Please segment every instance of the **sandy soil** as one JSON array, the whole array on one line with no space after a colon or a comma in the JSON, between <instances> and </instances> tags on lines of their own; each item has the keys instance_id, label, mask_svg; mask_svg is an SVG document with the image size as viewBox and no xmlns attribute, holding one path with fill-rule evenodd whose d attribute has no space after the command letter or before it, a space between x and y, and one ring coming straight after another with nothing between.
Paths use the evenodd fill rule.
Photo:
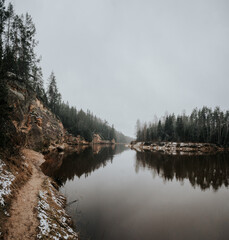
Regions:
<instances>
[{"instance_id":1,"label":"sandy soil","mask_svg":"<svg viewBox=\"0 0 229 240\"><path fill-rule=\"evenodd\" d=\"M25 149L22 151L26 159L27 164L29 164L32 168L32 175L28 182L21 188L12 204L10 211L10 216L8 221L6 224L7 235L6 239L9 240L20 239L27 240L36 239L36 229L39 224L37 217L37 212L35 208L37 206L38 198L38 193L41 188L41 186L46 177L40 170L39 166L45 161L42 154L29 149Z\"/></svg>"}]
</instances>

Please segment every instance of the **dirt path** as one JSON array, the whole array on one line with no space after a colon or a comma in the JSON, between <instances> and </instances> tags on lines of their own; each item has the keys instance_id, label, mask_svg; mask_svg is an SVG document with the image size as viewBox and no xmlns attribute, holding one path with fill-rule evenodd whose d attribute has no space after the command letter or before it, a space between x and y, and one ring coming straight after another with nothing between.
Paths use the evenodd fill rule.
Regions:
<instances>
[{"instance_id":1,"label":"dirt path","mask_svg":"<svg viewBox=\"0 0 229 240\"><path fill-rule=\"evenodd\" d=\"M11 215L6 225L8 235L6 239L9 240L20 239L27 240L31 240L36 238L36 229L39 224L37 217L35 206L36 208L38 199L37 200L38 193L41 188L41 186L46 177L39 169L39 167L44 161L43 155L39 153L32 150L24 149L23 153L26 159L26 161L32 168L32 175L28 182L22 187L17 195L16 199L12 203L10 214Z\"/></svg>"}]
</instances>

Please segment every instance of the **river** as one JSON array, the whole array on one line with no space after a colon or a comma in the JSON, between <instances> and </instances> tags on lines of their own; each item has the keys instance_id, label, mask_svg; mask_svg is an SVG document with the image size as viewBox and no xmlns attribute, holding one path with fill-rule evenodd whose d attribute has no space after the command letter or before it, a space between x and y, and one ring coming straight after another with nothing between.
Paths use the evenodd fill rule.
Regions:
<instances>
[{"instance_id":1,"label":"river","mask_svg":"<svg viewBox=\"0 0 229 240\"><path fill-rule=\"evenodd\" d=\"M229 177L229 155L224 153L213 155L196 156L178 155L166 155L161 153L137 152L117 144L117 146L94 149L88 148L83 151L65 153L58 161L58 167L46 167L46 173L56 179L61 186L60 190L67 198L67 212L72 217L76 231L80 231L80 240L145 240L194 239L219 240L229 239L229 193L228 189Z\"/></svg>"}]
</instances>

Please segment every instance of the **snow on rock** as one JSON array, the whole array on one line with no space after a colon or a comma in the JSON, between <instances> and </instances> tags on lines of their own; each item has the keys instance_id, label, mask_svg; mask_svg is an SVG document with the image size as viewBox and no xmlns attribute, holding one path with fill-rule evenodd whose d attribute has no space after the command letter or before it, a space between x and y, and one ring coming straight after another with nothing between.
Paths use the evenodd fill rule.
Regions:
<instances>
[{"instance_id":1,"label":"snow on rock","mask_svg":"<svg viewBox=\"0 0 229 240\"><path fill-rule=\"evenodd\" d=\"M11 185L15 178L15 176L10 172L6 170L6 166L4 162L0 159L0 204L1 206L5 206L4 196L5 197L11 194L11 188L10 190Z\"/></svg>"},{"instance_id":2,"label":"snow on rock","mask_svg":"<svg viewBox=\"0 0 229 240\"><path fill-rule=\"evenodd\" d=\"M65 239L73 240L78 239L77 235L69 225L70 221L69 217L66 213L63 207L64 207L65 200L63 196L61 196L59 192L54 188L49 180L46 180L43 191L39 191L38 197L39 199L37 208L38 212L39 226L39 232L37 236L38 239L52 239L56 240Z\"/></svg>"}]
</instances>

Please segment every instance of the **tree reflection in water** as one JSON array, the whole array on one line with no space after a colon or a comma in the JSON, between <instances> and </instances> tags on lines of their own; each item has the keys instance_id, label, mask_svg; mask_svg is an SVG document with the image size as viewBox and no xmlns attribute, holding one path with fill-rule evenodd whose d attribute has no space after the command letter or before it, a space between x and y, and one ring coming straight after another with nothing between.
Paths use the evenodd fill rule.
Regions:
<instances>
[{"instance_id":1,"label":"tree reflection in water","mask_svg":"<svg viewBox=\"0 0 229 240\"><path fill-rule=\"evenodd\" d=\"M151 170L154 176L157 175L161 177L166 181L172 181L174 178L179 181L183 182L184 179L188 179L193 187L199 186L202 190L209 189L211 186L216 192L222 185L228 187L229 177L229 153L221 153L214 155L168 155L160 153L146 152L136 152L136 172L138 172L140 168L147 168Z\"/></svg>"},{"instance_id":2,"label":"tree reflection in water","mask_svg":"<svg viewBox=\"0 0 229 240\"><path fill-rule=\"evenodd\" d=\"M124 145L109 145L107 146L98 144L91 147L83 148L85 149L79 148L74 151L66 151L61 153L55 152L49 153L51 154L46 155L46 162L42 164L41 168L45 174L51 177L57 181L60 185L64 184L68 180L73 180L75 176L80 178L83 174L87 178L90 174L90 173L100 168L106 166L108 162L112 162L114 155L121 153L127 149Z\"/></svg>"}]
</instances>

